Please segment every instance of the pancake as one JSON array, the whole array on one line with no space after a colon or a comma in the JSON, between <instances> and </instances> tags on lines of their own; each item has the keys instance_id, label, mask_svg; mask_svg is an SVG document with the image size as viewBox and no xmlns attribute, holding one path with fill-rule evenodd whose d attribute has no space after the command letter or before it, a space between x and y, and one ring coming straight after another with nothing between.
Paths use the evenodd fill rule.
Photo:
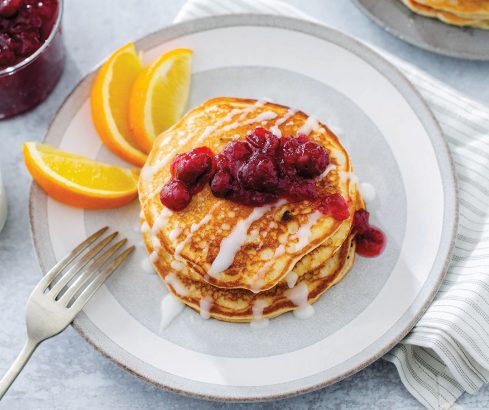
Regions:
<instances>
[{"instance_id":1,"label":"pancake","mask_svg":"<svg viewBox=\"0 0 489 410\"><path fill-rule=\"evenodd\" d=\"M489 19L489 0L416 0L417 3L442 11L457 15L461 17L466 17L470 19Z\"/></svg>"},{"instance_id":2,"label":"pancake","mask_svg":"<svg viewBox=\"0 0 489 410\"><path fill-rule=\"evenodd\" d=\"M317 267L298 277L293 283L282 281L270 289L257 294L246 289L224 289L213 286L197 278L191 276L188 267L183 263L174 264L172 255L168 254L164 257L158 259L154 265L160 276L164 279L171 294L206 318L211 317L215 319L231 322L248 322L264 318L272 318L289 311L308 308L312 304L328 289L342 280L353 264L355 255L355 248L354 235L350 234L337 252ZM150 244L147 251L152 251Z\"/></svg>"},{"instance_id":3,"label":"pancake","mask_svg":"<svg viewBox=\"0 0 489 410\"><path fill-rule=\"evenodd\" d=\"M459 13L452 11L448 11L448 6L443 9L438 7L438 2L431 1L407 0L401 0L406 6L414 12L427 17L437 18L446 23L457 26L472 27L482 29L489 29L489 16L487 16L483 13L470 15L467 8L461 8L465 12ZM441 2L445 5L450 2Z\"/></svg>"},{"instance_id":4,"label":"pancake","mask_svg":"<svg viewBox=\"0 0 489 410\"><path fill-rule=\"evenodd\" d=\"M218 98L208 101L191 111L170 129L158 137L142 171L139 183L139 195L141 203L143 224L153 261L166 254L185 262L192 274L200 276L199 284L207 283L223 289L242 289L255 292L262 292L277 285L303 257L324 243L328 248L318 264L332 255L340 248L349 232L356 207L357 185L348 154L333 133L324 125L300 111L295 111L281 105L256 100L229 98ZM338 221L317 211L318 203L307 201L288 203L282 200L274 204L254 208L215 197L207 186L193 198L189 205L182 211L172 212L162 205L159 199L160 188L170 179L170 164L177 153L187 152L197 147L205 146L219 153L228 142L246 138L246 134L258 126L274 130L285 136L295 136L300 133L307 134L310 140L316 141L329 151L331 168L317 183L321 195L341 194L349 204L349 219Z\"/></svg>"}]
</instances>

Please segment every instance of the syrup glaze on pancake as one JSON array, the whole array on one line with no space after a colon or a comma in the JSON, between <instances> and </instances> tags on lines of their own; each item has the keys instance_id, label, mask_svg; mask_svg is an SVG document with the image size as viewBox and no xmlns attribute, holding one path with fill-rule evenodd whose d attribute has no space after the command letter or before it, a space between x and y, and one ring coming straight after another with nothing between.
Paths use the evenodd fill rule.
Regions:
<instances>
[{"instance_id":1,"label":"syrup glaze on pancake","mask_svg":"<svg viewBox=\"0 0 489 410\"><path fill-rule=\"evenodd\" d=\"M272 318L286 312L310 307L327 289L341 281L353 265L355 254L355 246L354 235L349 235L337 252L314 269L310 270L294 278L292 282L285 279L270 289L257 294L245 289L223 289L208 284L199 277L191 276L191 271L184 261L176 262L171 254L165 254L155 262L155 268L165 281L170 292L184 303L200 313L202 317L207 318L211 317L220 320L231 322L247 322L259 320L265 318ZM151 241L146 241L148 252L152 252ZM316 253L321 247L311 253Z\"/></svg>"},{"instance_id":2,"label":"syrup glaze on pancake","mask_svg":"<svg viewBox=\"0 0 489 410\"><path fill-rule=\"evenodd\" d=\"M329 239L338 231L349 232L356 205L356 184L348 155L335 136L327 127L301 112L279 105L261 101L231 98L218 98L206 102L189 113L170 129L157 138L140 177L139 190L146 230L149 234L153 264L164 254L169 254L183 261L195 272L212 285L223 288L242 288L257 292L269 289L281 281L284 277L301 258ZM317 183L320 192L326 195L336 193L341 194L349 204L350 217L342 222L318 212L318 203L307 201L291 203L282 200L275 204L253 208L215 197L207 186L193 198L190 204L182 211L172 212L162 205L158 196L162 186L170 177L170 163L177 153L187 152L197 147L205 146L218 153L228 142L245 138L246 134L258 126L264 127L284 136L295 136L299 133L307 134L310 140L316 141L329 151L331 165L327 173Z\"/></svg>"},{"instance_id":3,"label":"syrup glaze on pancake","mask_svg":"<svg viewBox=\"0 0 489 410\"><path fill-rule=\"evenodd\" d=\"M489 29L489 15L485 14L487 10L481 8L479 12L471 14L468 7L459 7L463 12L457 12L455 8L451 8L447 7L449 2L443 2L442 4L445 8L438 7L438 2L414 0L401 0L406 6L414 12L427 17L437 18L446 23L457 26L464 26L485 29ZM477 3L486 3L485 6L489 4L487 1L481 1ZM462 0L458 0L459 5L464 3Z\"/></svg>"}]
</instances>

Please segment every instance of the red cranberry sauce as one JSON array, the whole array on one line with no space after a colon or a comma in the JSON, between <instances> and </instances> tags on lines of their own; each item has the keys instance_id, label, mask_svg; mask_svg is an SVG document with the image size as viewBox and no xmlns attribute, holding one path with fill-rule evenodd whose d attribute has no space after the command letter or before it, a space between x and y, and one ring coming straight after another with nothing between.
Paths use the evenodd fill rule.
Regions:
<instances>
[{"instance_id":1,"label":"red cranberry sauce","mask_svg":"<svg viewBox=\"0 0 489 410\"><path fill-rule=\"evenodd\" d=\"M208 147L198 147L189 152L182 154L178 154L173 161L170 169L172 177L171 181L164 186L160 194L160 201L168 208L177 211L184 209L190 203L192 196L202 190L207 182L211 179L215 172L216 166L213 153Z\"/></svg>"},{"instance_id":2,"label":"red cranberry sauce","mask_svg":"<svg viewBox=\"0 0 489 410\"><path fill-rule=\"evenodd\" d=\"M349 206L341 194L332 194L322 198L318 209L324 214L333 216L333 218L339 221L342 221L349 218L350 215L349 210Z\"/></svg>"},{"instance_id":3,"label":"red cranberry sauce","mask_svg":"<svg viewBox=\"0 0 489 410\"><path fill-rule=\"evenodd\" d=\"M263 128L256 128L247 135L245 141L234 141L227 144L221 152L215 155L207 147L199 147L187 153L177 155L171 165L172 180L161 190L160 200L167 207L173 210L180 210L186 207L195 193L199 192L209 181L211 192L217 197L224 198L250 206L259 206L275 202L280 198L284 198L292 202L306 200L319 201L319 211L331 216L340 221L349 218L349 205L341 195L337 194L321 197L315 181L326 169L330 161L328 150L301 134L297 138L287 137L278 137Z\"/></svg>"},{"instance_id":4,"label":"red cranberry sauce","mask_svg":"<svg viewBox=\"0 0 489 410\"><path fill-rule=\"evenodd\" d=\"M360 209L355 212L353 223L353 229L356 233L356 252L360 255L366 257L372 257L379 256L384 251L386 243L386 238L384 233L379 229L369 224L369 212L364 209Z\"/></svg>"},{"instance_id":5,"label":"red cranberry sauce","mask_svg":"<svg viewBox=\"0 0 489 410\"><path fill-rule=\"evenodd\" d=\"M0 0L0 70L15 65L38 50L49 36L56 20L58 11L58 0Z\"/></svg>"},{"instance_id":6,"label":"red cranberry sauce","mask_svg":"<svg viewBox=\"0 0 489 410\"><path fill-rule=\"evenodd\" d=\"M309 141L305 135L300 135L296 138L280 138L262 128L257 128L246 136L246 140L232 142L227 145L222 152L216 155L217 170L210 183L212 193L216 196L251 206L258 206L275 202L281 197L291 201L312 200L318 200L320 195L315 180L326 168L330 161L327 150L315 142Z\"/></svg>"}]
</instances>

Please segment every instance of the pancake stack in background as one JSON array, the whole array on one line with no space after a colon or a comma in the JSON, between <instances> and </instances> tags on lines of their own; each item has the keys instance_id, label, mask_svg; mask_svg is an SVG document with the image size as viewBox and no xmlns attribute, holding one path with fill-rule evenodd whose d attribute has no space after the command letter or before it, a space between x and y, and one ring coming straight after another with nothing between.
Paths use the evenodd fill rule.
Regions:
<instances>
[{"instance_id":1,"label":"pancake stack in background","mask_svg":"<svg viewBox=\"0 0 489 410\"><path fill-rule=\"evenodd\" d=\"M424 16L437 18L446 23L458 26L468 26L483 29L489 29L489 0L400 0L413 11Z\"/></svg>"},{"instance_id":2,"label":"pancake stack in background","mask_svg":"<svg viewBox=\"0 0 489 410\"><path fill-rule=\"evenodd\" d=\"M349 156L336 137L326 126L303 113L283 106L262 101L230 98L217 98L198 106L156 140L140 178L139 185L142 230L150 260L172 294L206 318L212 317L224 321L262 323L270 318L292 310L300 317L309 317L314 311L311 305L324 292L343 278L354 262L355 244L352 228L354 212L363 206ZM214 196L207 186L195 196L187 207L180 211L172 211L162 205L159 196L162 186L170 180L170 165L176 154L204 146L217 153L231 141L241 140L258 126L273 131L275 135L292 136L304 134L327 149L331 162L316 183L321 195L341 194L348 205L349 217L340 221L319 211L318 204L310 201L289 202L283 200L259 207L252 207Z\"/></svg>"}]
</instances>

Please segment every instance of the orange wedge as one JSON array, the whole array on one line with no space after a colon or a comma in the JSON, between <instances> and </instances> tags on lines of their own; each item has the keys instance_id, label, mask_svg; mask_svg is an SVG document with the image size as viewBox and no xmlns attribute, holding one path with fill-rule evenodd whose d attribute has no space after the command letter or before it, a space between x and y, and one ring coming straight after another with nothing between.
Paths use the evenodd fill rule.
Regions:
<instances>
[{"instance_id":1,"label":"orange wedge","mask_svg":"<svg viewBox=\"0 0 489 410\"><path fill-rule=\"evenodd\" d=\"M132 87L138 75L143 68L141 58L137 54L133 43L129 43L113 53L100 69L93 84L91 95L91 107L93 123L102 140L112 152L128 162L141 167L145 163L146 155L138 149L138 145L131 134L128 121L129 101Z\"/></svg>"},{"instance_id":2,"label":"orange wedge","mask_svg":"<svg viewBox=\"0 0 489 410\"><path fill-rule=\"evenodd\" d=\"M136 80L130 96L129 109L129 122L131 131L138 145L145 153L149 153L152 147L154 139L161 133L178 121L183 114L187 106L191 79L192 50L180 48L166 53L141 71Z\"/></svg>"},{"instance_id":3,"label":"orange wedge","mask_svg":"<svg viewBox=\"0 0 489 410\"><path fill-rule=\"evenodd\" d=\"M82 156L65 152L43 144L29 142L24 144L23 148L25 164L33 178L48 195L61 202L72 206L84 208L112 208L127 204L137 196L137 187L138 171L134 169L128 169L97 162Z\"/></svg>"}]
</instances>

